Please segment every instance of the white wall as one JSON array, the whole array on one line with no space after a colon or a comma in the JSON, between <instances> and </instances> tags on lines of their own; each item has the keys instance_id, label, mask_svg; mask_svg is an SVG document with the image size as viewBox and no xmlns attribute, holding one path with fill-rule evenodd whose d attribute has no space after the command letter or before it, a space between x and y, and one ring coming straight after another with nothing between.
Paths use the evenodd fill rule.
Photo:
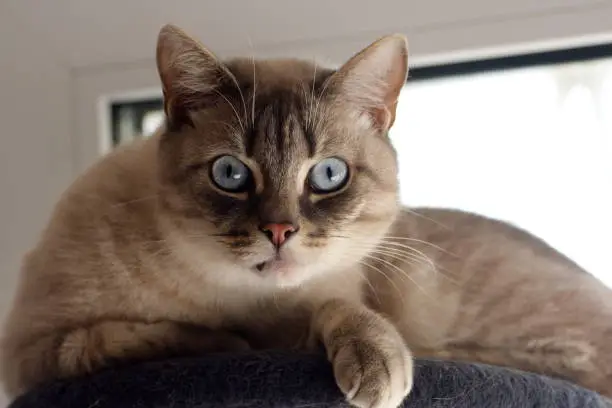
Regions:
<instances>
[{"instance_id":1,"label":"white wall","mask_svg":"<svg viewBox=\"0 0 612 408\"><path fill-rule=\"evenodd\" d=\"M32 242L36 233L43 224L54 200L73 176L71 152L72 125L71 120L72 110L70 90L71 83L70 71L59 63L57 57L47 45L46 39L14 16L9 4L1 3L0 11L0 313L4 313L12 293L21 254Z\"/></svg>"},{"instance_id":2,"label":"white wall","mask_svg":"<svg viewBox=\"0 0 612 408\"><path fill-rule=\"evenodd\" d=\"M156 34L163 23L172 22L184 27L220 54L290 55L339 61L382 34L390 32L405 32L411 38L412 65L478 56L612 40L612 4L606 0L405 0L369 2L352 0L310 0L301 2L278 0L239 1L235 0L216 1L186 0L175 4L165 0L128 1L122 0L1 0L0 8L0 318L8 306L22 253L33 243L58 195L74 176L91 162L100 152L98 110L100 97L113 93L157 86L153 57Z\"/></svg>"}]
</instances>

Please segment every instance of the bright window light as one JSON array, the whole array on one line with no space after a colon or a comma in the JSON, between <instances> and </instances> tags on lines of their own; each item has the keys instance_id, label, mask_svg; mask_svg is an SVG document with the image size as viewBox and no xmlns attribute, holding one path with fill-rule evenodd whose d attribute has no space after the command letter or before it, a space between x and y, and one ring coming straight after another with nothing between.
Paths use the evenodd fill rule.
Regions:
<instances>
[{"instance_id":1,"label":"bright window light","mask_svg":"<svg viewBox=\"0 0 612 408\"><path fill-rule=\"evenodd\" d=\"M164 112L161 110L155 110L149 112L145 114L142 120L142 132L145 137L153 134L159 127L162 123L164 119Z\"/></svg>"},{"instance_id":2,"label":"bright window light","mask_svg":"<svg viewBox=\"0 0 612 408\"><path fill-rule=\"evenodd\" d=\"M612 286L612 194L612 60L594 61L463 76L445 79L408 83L401 95L396 122L390 135L398 151L402 202L412 206L437 206L463 209L511 222L541 237L607 284Z\"/></svg>"}]
</instances>

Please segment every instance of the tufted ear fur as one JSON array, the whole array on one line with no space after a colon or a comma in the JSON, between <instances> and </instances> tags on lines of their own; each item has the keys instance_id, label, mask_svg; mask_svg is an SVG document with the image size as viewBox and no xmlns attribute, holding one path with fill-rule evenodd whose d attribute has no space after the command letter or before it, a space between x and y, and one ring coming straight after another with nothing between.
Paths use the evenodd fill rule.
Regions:
<instances>
[{"instance_id":1,"label":"tufted ear fur","mask_svg":"<svg viewBox=\"0 0 612 408\"><path fill-rule=\"evenodd\" d=\"M189 111L201 107L218 96L218 88L225 82L235 80L230 72L215 55L180 29L172 25L166 25L160 31L157 44L157 67L161 79L164 97L164 108L170 125L192 124L189 115Z\"/></svg>"},{"instance_id":2,"label":"tufted ear fur","mask_svg":"<svg viewBox=\"0 0 612 408\"><path fill-rule=\"evenodd\" d=\"M354 107L360 115L365 114L369 116L371 123L385 133L394 123L398 98L407 78L408 70L408 48L406 36L400 34L396 34L381 38L354 56L335 73L333 80L340 98Z\"/></svg>"}]
</instances>

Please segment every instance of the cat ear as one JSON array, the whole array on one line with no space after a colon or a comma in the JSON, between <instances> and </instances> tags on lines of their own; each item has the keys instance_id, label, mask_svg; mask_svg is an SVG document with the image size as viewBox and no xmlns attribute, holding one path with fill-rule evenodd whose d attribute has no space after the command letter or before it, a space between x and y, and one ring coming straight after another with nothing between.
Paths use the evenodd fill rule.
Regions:
<instances>
[{"instance_id":1,"label":"cat ear","mask_svg":"<svg viewBox=\"0 0 612 408\"><path fill-rule=\"evenodd\" d=\"M360 116L367 115L372 124L385 132L394 124L397 104L400 92L406 82L408 70L408 49L407 38L399 33L381 38L354 56L339 69L334 75L339 87L338 91L342 100L347 102L355 108Z\"/></svg>"},{"instance_id":2,"label":"cat ear","mask_svg":"<svg viewBox=\"0 0 612 408\"><path fill-rule=\"evenodd\" d=\"M172 25L166 25L160 30L157 45L157 66L162 84L164 99L164 107L169 123L178 124L187 123L191 124L189 117L189 111L204 105L209 97L216 96L216 90L224 80L232 78L231 74L215 55L180 29Z\"/></svg>"}]
</instances>

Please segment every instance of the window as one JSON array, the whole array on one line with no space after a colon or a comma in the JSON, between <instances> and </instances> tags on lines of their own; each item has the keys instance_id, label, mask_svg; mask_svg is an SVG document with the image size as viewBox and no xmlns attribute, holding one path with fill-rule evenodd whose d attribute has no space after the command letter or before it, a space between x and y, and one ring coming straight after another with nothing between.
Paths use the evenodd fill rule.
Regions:
<instances>
[{"instance_id":1,"label":"window","mask_svg":"<svg viewBox=\"0 0 612 408\"><path fill-rule=\"evenodd\" d=\"M390 134L397 151L400 164L400 185L402 202L412 206L436 206L462 209L511 222L541 237L612 287L612 258L608 253L612 248L612 113L612 56L612 47L591 47L583 49L418 69L414 70L400 98L396 122ZM115 106L113 112L114 143L130 140L137 134L149 135L162 121L161 100Z\"/></svg>"},{"instance_id":2,"label":"window","mask_svg":"<svg viewBox=\"0 0 612 408\"><path fill-rule=\"evenodd\" d=\"M407 86L401 96L397 118L390 135L399 153L401 201L413 206L438 206L464 209L511 222L541 237L612 287L612 258L608 255L612 247L612 86L612 57L588 61L572 62L419 81Z\"/></svg>"},{"instance_id":3,"label":"window","mask_svg":"<svg viewBox=\"0 0 612 408\"><path fill-rule=\"evenodd\" d=\"M163 109L163 101L157 98L134 102L122 102L118 101L111 104L110 110L111 114L112 130L112 145L114 146L131 141L138 138L150 136L161 124L164 118Z\"/></svg>"}]
</instances>

